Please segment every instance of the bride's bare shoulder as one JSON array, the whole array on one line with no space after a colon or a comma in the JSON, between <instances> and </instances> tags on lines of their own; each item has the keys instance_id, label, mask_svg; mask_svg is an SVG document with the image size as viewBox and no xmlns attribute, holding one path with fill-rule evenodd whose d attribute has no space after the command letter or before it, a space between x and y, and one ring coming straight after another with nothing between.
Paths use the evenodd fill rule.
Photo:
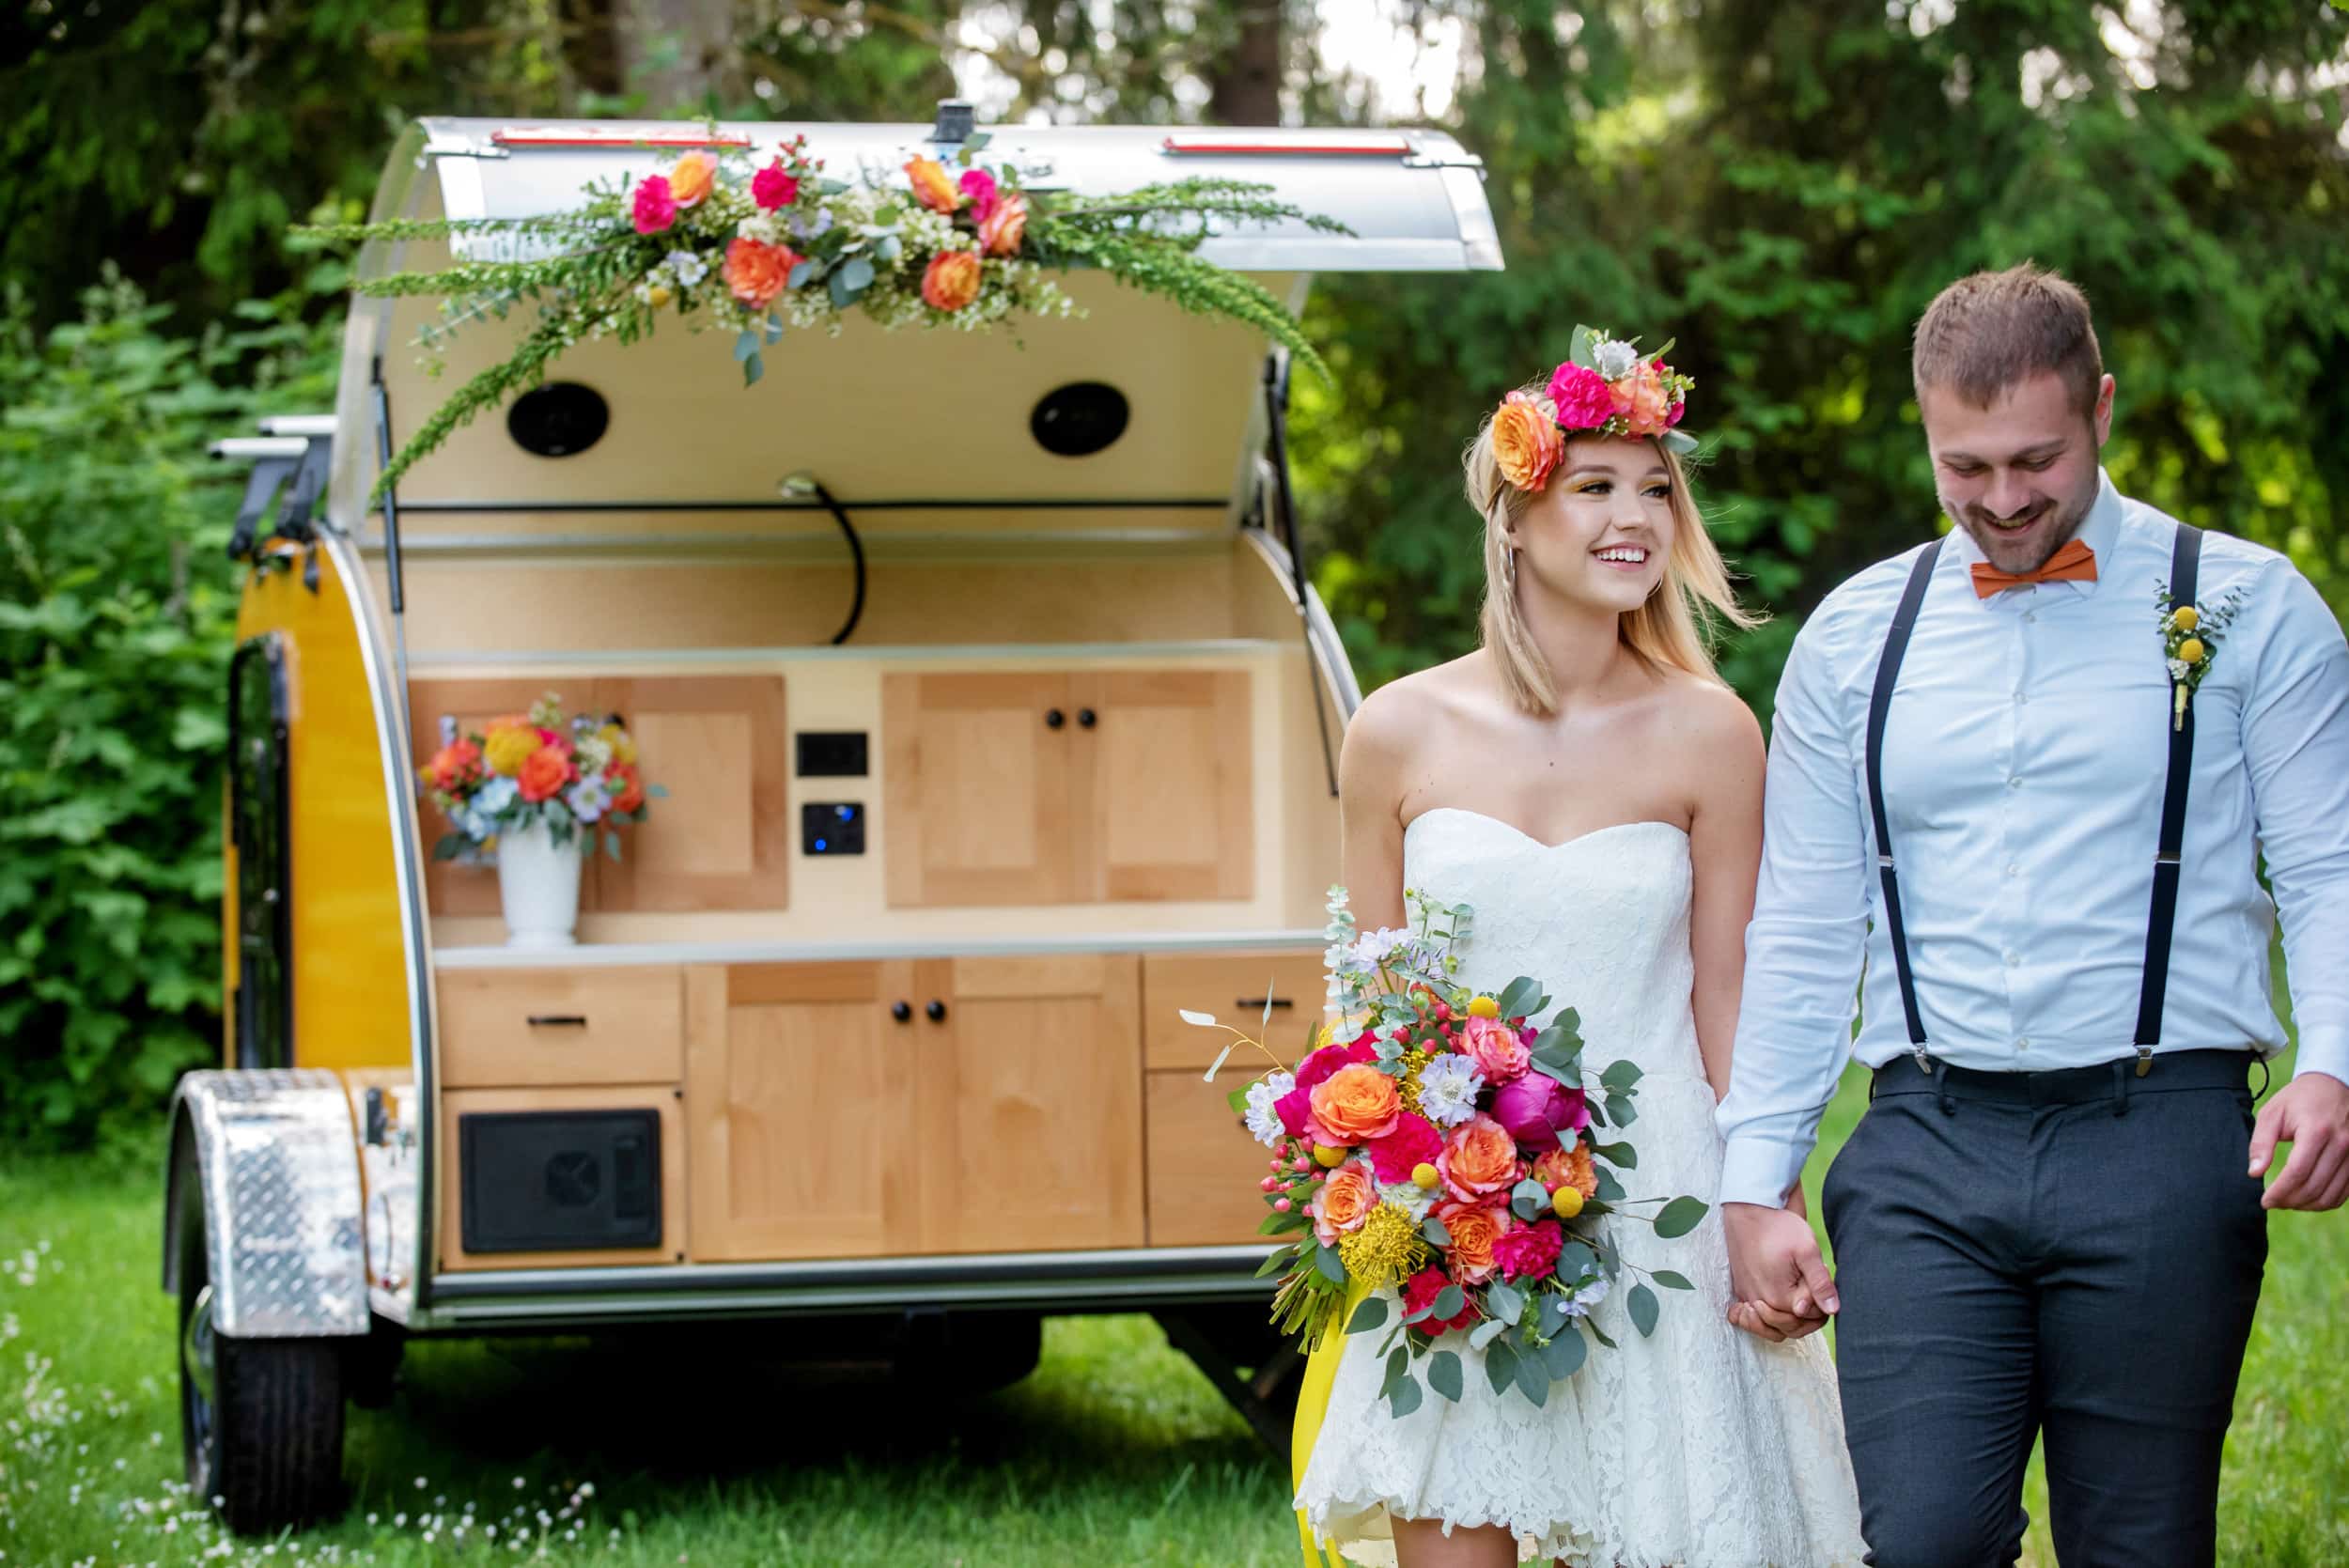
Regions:
<instances>
[{"instance_id":1,"label":"bride's bare shoulder","mask_svg":"<svg viewBox=\"0 0 2349 1568\"><path fill-rule=\"evenodd\" d=\"M1675 670L1662 677L1657 693L1661 728L1669 745L1691 761L1699 775L1729 781L1750 775L1758 782L1767 751L1759 720L1742 697L1724 682Z\"/></svg>"},{"instance_id":2,"label":"bride's bare shoulder","mask_svg":"<svg viewBox=\"0 0 2349 1568\"><path fill-rule=\"evenodd\" d=\"M1472 716L1488 683L1481 651L1398 677L1370 692L1348 723L1348 742L1360 732L1367 742L1382 746L1400 745L1427 735L1432 728Z\"/></svg>"}]
</instances>

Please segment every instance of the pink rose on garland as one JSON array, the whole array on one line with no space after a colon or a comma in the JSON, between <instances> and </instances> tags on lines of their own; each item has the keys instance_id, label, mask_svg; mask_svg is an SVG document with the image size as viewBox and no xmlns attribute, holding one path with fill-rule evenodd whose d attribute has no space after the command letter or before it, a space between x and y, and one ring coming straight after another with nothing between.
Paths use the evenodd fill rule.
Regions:
<instances>
[{"instance_id":1,"label":"pink rose on garland","mask_svg":"<svg viewBox=\"0 0 2349 1568\"><path fill-rule=\"evenodd\" d=\"M1616 411L1609 384L1595 370L1568 361L1556 367L1547 392L1556 409L1558 425L1569 429L1595 429L1604 425Z\"/></svg>"},{"instance_id":2,"label":"pink rose on garland","mask_svg":"<svg viewBox=\"0 0 2349 1568\"><path fill-rule=\"evenodd\" d=\"M653 234L666 231L676 221L678 206L666 176L656 175L646 178L635 190L632 206L633 227L639 234Z\"/></svg>"},{"instance_id":3,"label":"pink rose on garland","mask_svg":"<svg viewBox=\"0 0 2349 1568\"><path fill-rule=\"evenodd\" d=\"M994 211L999 198L997 183L992 176L983 168L973 167L965 170L958 180L958 188L961 194L970 200L973 218L983 225Z\"/></svg>"},{"instance_id":4,"label":"pink rose on garland","mask_svg":"<svg viewBox=\"0 0 2349 1568\"><path fill-rule=\"evenodd\" d=\"M1029 211L1025 196L1016 191L1002 195L996 201L992 210L983 217L979 225L979 238L986 253L990 256L1008 256L1017 254L1022 242Z\"/></svg>"},{"instance_id":5,"label":"pink rose on garland","mask_svg":"<svg viewBox=\"0 0 2349 1568\"><path fill-rule=\"evenodd\" d=\"M1502 1276L1512 1280L1537 1280L1551 1274L1563 1247L1563 1228L1554 1220L1543 1220L1532 1224L1521 1225L1503 1234L1493 1245L1493 1259Z\"/></svg>"},{"instance_id":6,"label":"pink rose on garland","mask_svg":"<svg viewBox=\"0 0 2349 1568\"><path fill-rule=\"evenodd\" d=\"M1537 1071L1529 1071L1501 1088L1494 1099L1490 1112L1521 1145L1537 1146L1551 1144L1560 1130L1579 1130L1589 1123L1585 1093L1579 1087L1570 1091L1556 1079Z\"/></svg>"},{"instance_id":7,"label":"pink rose on garland","mask_svg":"<svg viewBox=\"0 0 2349 1568\"><path fill-rule=\"evenodd\" d=\"M1527 1072L1531 1063L1531 1053L1519 1032L1500 1018L1470 1017L1464 1030L1463 1048L1474 1061L1488 1084L1504 1084Z\"/></svg>"},{"instance_id":8,"label":"pink rose on garland","mask_svg":"<svg viewBox=\"0 0 2349 1568\"><path fill-rule=\"evenodd\" d=\"M1422 1163L1434 1163L1443 1147L1442 1136L1426 1118L1408 1110L1398 1113L1393 1130L1383 1137L1372 1140L1365 1146L1379 1182L1397 1183L1408 1181L1415 1167Z\"/></svg>"},{"instance_id":9,"label":"pink rose on garland","mask_svg":"<svg viewBox=\"0 0 2349 1568\"><path fill-rule=\"evenodd\" d=\"M754 203L762 210L772 210L791 205L797 198L799 179L785 171L782 162L779 158L768 166L755 172L752 183L752 193Z\"/></svg>"}]
</instances>

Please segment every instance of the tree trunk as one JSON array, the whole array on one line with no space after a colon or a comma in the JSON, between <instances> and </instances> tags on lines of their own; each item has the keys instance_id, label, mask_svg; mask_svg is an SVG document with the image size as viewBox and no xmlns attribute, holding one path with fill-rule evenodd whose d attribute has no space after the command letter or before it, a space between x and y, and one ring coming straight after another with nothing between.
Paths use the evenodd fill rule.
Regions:
<instances>
[{"instance_id":1,"label":"tree trunk","mask_svg":"<svg viewBox=\"0 0 2349 1568\"><path fill-rule=\"evenodd\" d=\"M619 35L621 19L614 14L614 0L557 0L556 14L564 34L563 60L572 89L606 99L616 99L625 89Z\"/></svg>"},{"instance_id":2,"label":"tree trunk","mask_svg":"<svg viewBox=\"0 0 2349 1568\"><path fill-rule=\"evenodd\" d=\"M1209 114L1216 122L1228 125L1278 125L1282 118L1283 44L1282 0L1242 0L1237 9L1237 34L1232 48L1208 68Z\"/></svg>"},{"instance_id":3,"label":"tree trunk","mask_svg":"<svg viewBox=\"0 0 2349 1568\"><path fill-rule=\"evenodd\" d=\"M643 112L650 116L692 116L725 107L740 96L731 38L735 17L734 0L615 0L614 8L625 18L617 38L624 90L643 94Z\"/></svg>"}]
</instances>

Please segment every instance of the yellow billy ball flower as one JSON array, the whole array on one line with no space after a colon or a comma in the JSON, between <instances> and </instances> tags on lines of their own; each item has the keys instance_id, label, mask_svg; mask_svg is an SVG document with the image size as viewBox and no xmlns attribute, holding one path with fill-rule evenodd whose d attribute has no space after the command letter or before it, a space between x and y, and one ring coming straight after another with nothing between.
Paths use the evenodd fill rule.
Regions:
<instances>
[{"instance_id":1,"label":"yellow billy ball flower","mask_svg":"<svg viewBox=\"0 0 2349 1568\"><path fill-rule=\"evenodd\" d=\"M2206 649L2201 638L2189 636L2180 644L2176 651L2176 658L2190 665L2198 663L2204 658Z\"/></svg>"},{"instance_id":2,"label":"yellow billy ball flower","mask_svg":"<svg viewBox=\"0 0 2349 1568\"><path fill-rule=\"evenodd\" d=\"M1470 1001L1468 1009L1470 1016L1477 1017L1494 1018L1499 1017L1499 1004L1496 999L1486 995L1477 995Z\"/></svg>"},{"instance_id":3,"label":"yellow billy ball flower","mask_svg":"<svg viewBox=\"0 0 2349 1568\"><path fill-rule=\"evenodd\" d=\"M2175 628L2181 631L2191 632L2196 629L2199 623L2199 612L2195 607L2189 605L2178 607L2172 613L2171 620Z\"/></svg>"},{"instance_id":4,"label":"yellow billy ball flower","mask_svg":"<svg viewBox=\"0 0 2349 1568\"><path fill-rule=\"evenodd\" d=\"M1584 1205L1584 1197L1579 1189L1571 1186L1561 1186L1552 1196L1552 1206L1556 1214L1563 1219L1571 1219L1580 1213Z\"/></svg>"},{"instance_id":5,"label":"yellow billy ball flower","mask_svg":"<svg viewBox=\"0 0 2349 1568\"><path fill-rule=\"evenodd\" d=\"M1379 1289L1417 1271L1426 1255L1426 1248L1408 1214L1392 1203L1381 1203L1371 1211L1359 1230L1341 1238L1338 1248L1348 1275L1369 1289Z\"/></svg>"},{"instance_id":6,"label":"yellow billy ball flower","mask_svg":"<svg viewBox=\"0 0 2349 1568\"><path fill-rule=\"evenodd\" d=\"M1436 1166L1427 1162L1422 1162L1414 1166L1411 1174L1412 1184L1424 1190L1434 1189L1439 1179L1439 1173Z\"/></svg>"},{"instance_id":7,"label":"yellow billy ball flower","mask_svg":"<svg viewBox=\"0 0 2349 1568\"><path fill-rule=\"evenodd\" d=\"M1345 1161L1349 1152L1346 1148L1328 1145L1315 1145L1314 1157L1317 1164L1327 1169L1334 1169Z\"/></svg>"},{"instance_id":8,"label":"yellow billy ball flower","mask_svg":"<svg viewBox=\"0 0 2349 1568\"><path fill-rule=\"evenodd\" d=\"M499 775L512 777L519 774L524 762L540 748L541 740L536 730L528 725L513 724L492 729L484 739L484 756L491 771Z\"/></svg>"}]
</instances>

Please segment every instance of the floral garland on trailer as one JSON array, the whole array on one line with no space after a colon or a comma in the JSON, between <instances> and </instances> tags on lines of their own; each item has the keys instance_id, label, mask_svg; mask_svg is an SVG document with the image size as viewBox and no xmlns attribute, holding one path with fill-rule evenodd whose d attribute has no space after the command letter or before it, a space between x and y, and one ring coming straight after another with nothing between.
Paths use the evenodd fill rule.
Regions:
<instances>
[{"instance_id":1,"label":"floral garland on trailer","mask_svg":"<svg viewBox=\"0 0 2349 1568\"><path fill-rule=\"evenodd\" d=\"M382 469L374 498L465 424L519 390L542 382L549 365L583 339L635 341L674 314L694 330L731 328L746 387L762 378L763 355L790 327L838 330L851 307L891 329L910 325L985 331L1019 316L1081 316L1050 274L1090 267L1200 314L1218 315L1260 330L1325 379L1328 369L1288 310L1262 286L1195 254L1218 226L1298 221L1324 233L1350 233L1342 224L1270 198L1271 186L1226 179L1187 179L1096 198L1022 190L1016 167L978 162L988 136L976 132L960 145L958 176L933 157L910 158L898 178L870 169L855 182L828 176L801 135L777 144L762 164L746 149L688 151L662 174L590 183L581 207L538 217L299 225L293 232L305 244L425 241L490 233L556 246L554 256L467 262L367 279L354 287L364 297L446 296L442 320L420 335L428 369L440 372L439 348L465 325L533 303L540 313L508 356L459 387Z\"/></svg>"},{"instance_id":2,"label":"floral garland on trailer","mask_svg":"<svg viewBox=\"0 0 2349 1568\"><path fill-rule=\"evenodd\" d=\"M1274 1322L1310 1349L1354 1301L1346 1334L1385 1332L1381 1396L1397 1418L1422 1404L1420 1378L1448 1402L1464 1393L1464 1350L1482 1351L1484 1374L1496 1395L1514 1387L1535 1406L1585 1362L1591 1340L1616 1348L1591 1311L1626 1281L1625 1314L1643 1337L1660 1321L1657 1288L1693 1289L1677 1271L1643 1268L1622 1256L1612 1226L1641 1221L1669 1240L1692 1231L1709 1210L1697 1197L1629 1198L1613 1172L1636 1169L1636 1151L1626 1139L1641 1069L1626 1059L1587 1078L1578 1014L1569 1007L1538 1024L1552 1001L1536 979L1518 976L1496 995L1472 992L1455 979L1474 911L1406 890L1408 927L1358 934L1344 888L1330 889L1325 962L1337 1020L1321 1026L1302 1061L1287 1069L1262 1041L1206 1014L1182 1010L1184 1021L1233 1034L1206 1079L1242 1045L1265 1054L1274 1068L1226 1099L1273 1157L1258 1185L1268 1210L1259 1234L1286 1238L1258 1272L1282 1275L1273 1301Z\"/></svg>"}]
</instances>

